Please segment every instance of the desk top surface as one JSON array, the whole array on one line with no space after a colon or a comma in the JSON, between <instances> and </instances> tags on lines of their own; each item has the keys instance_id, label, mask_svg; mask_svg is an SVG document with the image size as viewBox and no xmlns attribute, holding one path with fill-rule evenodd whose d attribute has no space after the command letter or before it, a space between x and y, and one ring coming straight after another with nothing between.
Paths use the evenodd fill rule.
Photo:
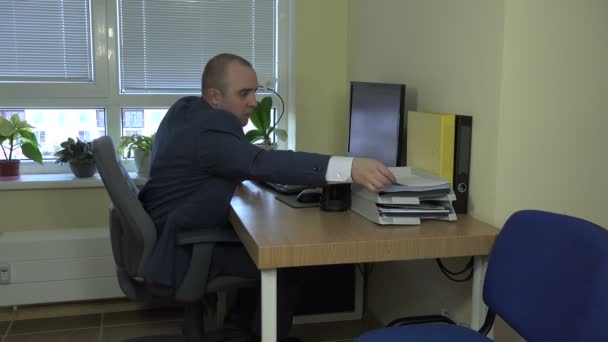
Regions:
<instances>
[{"instance_id":1,"label":"desk top surface","mask_svg":"<svg viewBox=\"0 0 608 342\"><path fill-rule=\"evenodd\" d=\"M229 219L259 269L299 266L433 258L478 255L488 255L498 230L490 225L466 215L459 215L457 222L433 221L424 221L421 225L409 226L382 226L371 222L351 211L334 213L322 211L318 208L292 208L275 199L275 192L248 181L238 186L231 203Z\"/></svg>"}]
</instances>

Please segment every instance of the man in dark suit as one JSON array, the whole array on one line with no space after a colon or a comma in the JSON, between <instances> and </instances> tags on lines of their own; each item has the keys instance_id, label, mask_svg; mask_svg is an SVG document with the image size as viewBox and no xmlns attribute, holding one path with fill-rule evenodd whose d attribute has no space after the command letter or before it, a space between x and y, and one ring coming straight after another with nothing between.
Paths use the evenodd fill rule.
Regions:
<instances>
[{"instance_id":1,"label":"man in dark suit","mask_svg":"<svg viewBox=\"0 0 608 342\"><path fill-rule=\"evenodd\" d=\"M396 180L383 164L373 159L338 157L318 154L288 151L267 151L248 143L241 128L246 125L256 105L257 76L250 63L239 56L221 53L207 63L202 76L202 97L191 96L180 99L170 108L159 127L152 153L150 173L148 181L140 193L140 199L159 231L159 238L146 273L148 281L176 288L182 280L189 261L189 249L175 247L176 232L194 229L214 229L227 226L227 216L231 199L237 185L245 179L268 181L286 184L302 184L320 186L329 182L356 182L374 191L379 191ZM215 244L208 277L231 275L259 277L259 272L242 246ZM296 295L289 293L291 278L288 270L278 273L278 337L286 337L291 325ZM259 324L254 324L254 333L259 334Z\"/></svg>"}]
</instances>

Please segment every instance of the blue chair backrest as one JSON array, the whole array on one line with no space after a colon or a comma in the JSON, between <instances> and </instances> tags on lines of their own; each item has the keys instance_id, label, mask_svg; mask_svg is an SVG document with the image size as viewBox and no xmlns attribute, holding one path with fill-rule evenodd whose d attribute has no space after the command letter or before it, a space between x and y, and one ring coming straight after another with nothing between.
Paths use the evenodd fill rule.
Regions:
<instances>
[{"instance_id":1,"label":"blue chair backrest","mask_svg":"<svg viewBox=\"0 0 608 342\"><path fill-rule=\"evenodd\" d=\"M529 342L591 341L608 341L608 231L590 222L574 217L541 211L525 210L513 214L506 222L496 241L490 256L484 286L484 299L487 305Z\"/></svg>"}]
</instances>

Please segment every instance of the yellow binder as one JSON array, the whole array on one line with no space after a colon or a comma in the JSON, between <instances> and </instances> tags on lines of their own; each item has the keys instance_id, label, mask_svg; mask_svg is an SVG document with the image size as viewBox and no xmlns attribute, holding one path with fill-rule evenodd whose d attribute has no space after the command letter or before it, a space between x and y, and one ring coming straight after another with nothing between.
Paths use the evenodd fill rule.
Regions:
<instances>
[{"instance_id":1,"label":"yellow binder","mask_svg":"<svg viewBox=\"0 0 608 342\"><path fill-rule=\"evenodd\" d=\"M455 144L456 114L416 112L409 111L407 119L407 165L423 169L446 179L453 185Z\"/></svg>"}]
</instances>

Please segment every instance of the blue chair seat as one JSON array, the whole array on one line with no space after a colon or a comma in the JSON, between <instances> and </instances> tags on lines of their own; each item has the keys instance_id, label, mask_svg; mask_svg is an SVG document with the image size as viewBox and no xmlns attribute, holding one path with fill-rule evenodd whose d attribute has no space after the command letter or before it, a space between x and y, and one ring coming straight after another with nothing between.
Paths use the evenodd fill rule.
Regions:
<instances>
[{"instance_id":1,"label":"blue chair seat","mask_svg":"<svg viewBox=\"0 0 608 342\"><path fill-rule=\"evenodd\" d=\"M417 325L413 325L392 327L374 330L366 333L358 337L355 342L372 342L376 341L389 342L402 342L406 341L425 342L491 342L492 340L481 334L476 331L458 325L442 324L421 324Z\"/></svg>"}]
</instances>

